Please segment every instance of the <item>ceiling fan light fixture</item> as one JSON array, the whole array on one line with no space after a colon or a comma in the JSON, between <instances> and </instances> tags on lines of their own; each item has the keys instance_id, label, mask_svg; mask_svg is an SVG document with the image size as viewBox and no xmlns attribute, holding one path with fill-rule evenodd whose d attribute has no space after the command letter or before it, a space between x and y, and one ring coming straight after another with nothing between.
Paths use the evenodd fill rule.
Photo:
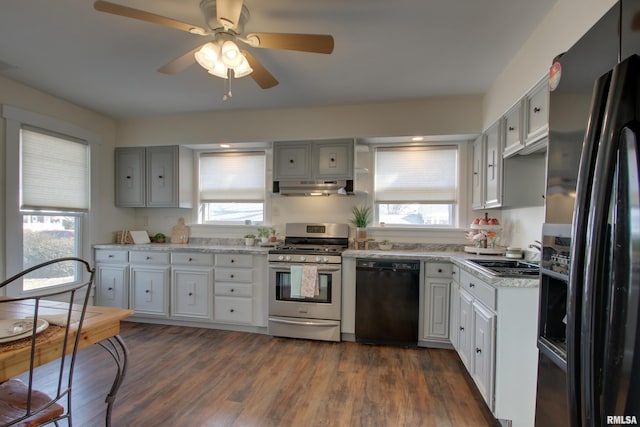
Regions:
<instances>
[{"instance_id":1,"label":"ceiling fan light fixture","mask_svg":"<svg viewBox=\"0 0 640 427\"><path fill-rule=\"evenodd\" d=\"M204 68L208 70L213 69L218 62L219 56L219 48L217 44L210 42L202 46L195 54L195 58L198 63Z\"/></svg>"},{"instance_id":2,"label":"ceiling fan light fixture","mask_svg":"<svg viewBox=\"0 0 640 427\"><path fill-rule=\"evenodd\" d=\"M237 67L242 63L244 56L240 52L238 47L232 40L227 40L222 44L221 51L222 56L221 61L229 68L233 68Z\"/></svg>"},{"instance_id":3,"label":"ceiling fan light fixture","mask_svg":"<svg viewBox=\"0 0 640 427\"><path fill-rule=\"evenodd\" d=\"M228 68L221 62L219 61L215 63L214 67L208 69L208 72L213 75L221 78L226 79L228 78Z\"/></svg>"},{"instance_id":4,"label":"ceiling fan light fixture","mask_svg":"<svg viewBox=\"0 0 640 427\"><path fill-rule=\"evenodd\" d=\"M252 73L253 71L244 55L240 55L242 56L242 61L239 66L238 66L233 69L234 71L234 77L239 78L246 76Z\"/></svg>"}]
</instances>

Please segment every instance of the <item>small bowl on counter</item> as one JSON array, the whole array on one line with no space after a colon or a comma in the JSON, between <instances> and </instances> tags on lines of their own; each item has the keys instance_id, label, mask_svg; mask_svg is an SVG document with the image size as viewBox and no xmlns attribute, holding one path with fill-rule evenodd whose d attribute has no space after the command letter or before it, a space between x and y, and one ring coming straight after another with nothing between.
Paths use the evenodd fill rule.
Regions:
<instances>
[{"instance_id":1,"label":"small bowl on counter","mask_svg":"<svg viewBox=\"0 0 640 427\"><path fill-rule=\"evenodd\" d=\"M393 246L393 244L389 243L385 244L382 243L378 244L378 246L379 249L384 251L391 250Z\"/></svg>"}]
</instances>

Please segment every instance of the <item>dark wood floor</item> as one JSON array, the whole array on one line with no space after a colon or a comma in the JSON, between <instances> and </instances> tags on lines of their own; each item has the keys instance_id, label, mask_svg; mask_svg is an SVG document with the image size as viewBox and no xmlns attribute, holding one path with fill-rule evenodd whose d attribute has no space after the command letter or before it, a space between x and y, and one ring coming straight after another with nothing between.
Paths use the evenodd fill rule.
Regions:
<instances>
[{"instance_id":1,"label":"dark wood floor","mask_svg":"<svg viewBox=\"0 0 640 427\"><path fill-rule=\"evenodd\" d=\"M124 322L122 334L131 352L129 371L118 396L112 419L113 426L438 426L492 426L495 422L465 376L462 366L454 351L422 348L413 349L365 345L347 342L334 343L278 338L263 335L204 329L132 323ZM80 351L74 385L74 426L104 426L104 398L114 374L113 362L99 346Z\"/></svg>"}]
</instances>

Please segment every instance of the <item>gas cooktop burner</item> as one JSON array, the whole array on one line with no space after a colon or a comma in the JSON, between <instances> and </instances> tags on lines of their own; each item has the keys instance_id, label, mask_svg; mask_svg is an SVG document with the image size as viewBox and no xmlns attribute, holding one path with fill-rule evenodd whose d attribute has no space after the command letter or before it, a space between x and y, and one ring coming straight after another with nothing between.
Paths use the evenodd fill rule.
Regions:
<instances>
[{"instance_id":1,"label":"gas cooktop burner","mask_svg":"<svg viewBox=\"0 0 640 427\"><path fill-rule=\"evenodd\" d=\"M322 245L324 246L312 245L286 245L269 251L271 253L298 253L302 254L306 253L317 254L315 253L322 254L328 253L335 254L339 254L346 248L342 246L330 246Z\"/></svg>"}]
</instances>

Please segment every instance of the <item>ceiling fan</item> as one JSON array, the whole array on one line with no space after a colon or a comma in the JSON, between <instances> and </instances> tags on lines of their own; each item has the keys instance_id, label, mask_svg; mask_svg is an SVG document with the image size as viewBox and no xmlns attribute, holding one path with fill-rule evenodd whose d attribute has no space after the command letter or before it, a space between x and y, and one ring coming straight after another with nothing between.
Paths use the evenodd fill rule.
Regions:
<instances>
[{"instance_id":1,"label":"ceiling fan","mask_svg":"<svg viewBox=\"0 0 640 427\"><path fill-rule=\"evenodd\" d=\"M242 0L201 0L200 7L205 19L206 28L201 27L151 13L106 1L99 0L94 3L94 8L99 11L162 25L206 37L207 41L163 66L157 71L167 74L176 74L197 62L212 74L227 79L249 75L264 90L278 85L278 81L248 50L239 48L238 43L254 48L268 48L327 54L333 53L334 41L332 35L308 34L252 33L244 35L244 26L249 18L249 11Z\"/></svg>"}]
</instances>

